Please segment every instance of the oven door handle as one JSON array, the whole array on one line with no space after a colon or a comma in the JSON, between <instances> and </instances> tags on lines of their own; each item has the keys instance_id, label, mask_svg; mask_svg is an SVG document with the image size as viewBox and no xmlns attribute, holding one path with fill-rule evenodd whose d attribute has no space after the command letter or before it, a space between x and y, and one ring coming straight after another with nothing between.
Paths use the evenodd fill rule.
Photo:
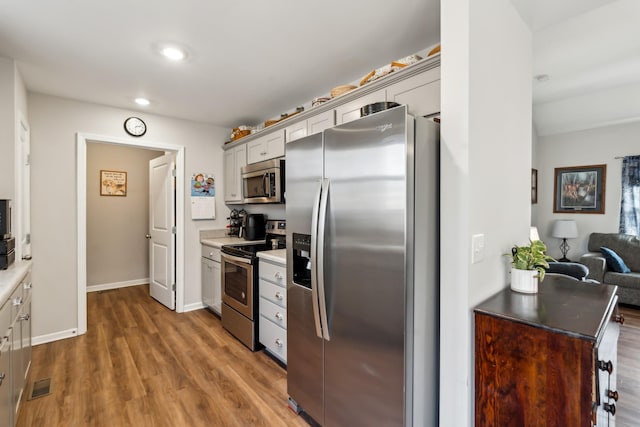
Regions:
<instances>
[{"instance_id":1,"label":"oven door handle","mask_svg":"<svg viewBox=\"0 0 640 427\"><path fill-rule=\"evenodd\" d=\"M221 253L221 257L224 258L228 259L228 260L237 262L245 264L251 264L251 260L246 258L240 257L235 256L224 253Z\"/></svg>"}]
</instances>

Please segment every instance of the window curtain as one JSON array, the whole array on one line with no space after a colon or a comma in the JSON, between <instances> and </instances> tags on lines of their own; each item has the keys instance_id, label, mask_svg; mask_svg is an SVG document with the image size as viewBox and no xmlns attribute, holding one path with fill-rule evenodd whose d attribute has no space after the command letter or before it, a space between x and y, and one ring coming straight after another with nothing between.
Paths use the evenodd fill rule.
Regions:
<instances>
[{"instance_id":1,"label":"window curtain","mask_svg":"<svg viewBox=\"0 0 640 427\"><path fill-rule=\"evenodd\" d=\"M622 194L619 233L640 236L640 155L635 156L628 156L624 157L622 167Z\"/></svg>"}]
</instances>

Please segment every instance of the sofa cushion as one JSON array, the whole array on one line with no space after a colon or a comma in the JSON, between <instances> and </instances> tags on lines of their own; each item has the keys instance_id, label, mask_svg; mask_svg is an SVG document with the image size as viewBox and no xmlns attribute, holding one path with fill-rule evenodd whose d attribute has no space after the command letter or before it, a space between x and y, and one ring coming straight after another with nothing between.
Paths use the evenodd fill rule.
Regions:
<instances>
[{"instance_id":1,"label":"sofa cushion","mask_svg":"<svg viewBox=\"0 0 640 427\"><path fill-rule=\"evenodd\" d=\"M606 260L608 268L614 272L621 273L630 273L631 271L620 256L614 251L606 247L601 247L600 249L603 255Z\"/></svg>"},{"instance_id":2,"label":"sofa cushion","mask_svg":"<svg viewBox=\"0 0 640 427\"><path fill-rule=\"evenodd\" d=\"M640 272L640 238L636 236L614 233L591 233L588 242L588 248L590 252L600 252L600 248L604 246L614 251L624 259L627 266L634 272Z\"/></svg>"},{"instance_id":3,"label":"sofa cushion","mask_svg":"<svg viewBox=\"0 0 640 427\"><path fill-rule=\"evenodd\" d=\"M616 285L621 287L633 289L640 292L640 273L627 273L627 274L612 272L607 272L604 276L604 283L609 284Z\"/></svg>"}]
</instances>

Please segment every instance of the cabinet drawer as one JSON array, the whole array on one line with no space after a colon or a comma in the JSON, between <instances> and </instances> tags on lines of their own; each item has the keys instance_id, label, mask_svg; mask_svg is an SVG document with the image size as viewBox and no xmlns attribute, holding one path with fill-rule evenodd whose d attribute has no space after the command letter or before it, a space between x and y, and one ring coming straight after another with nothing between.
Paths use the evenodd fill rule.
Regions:
<instances>
[{"instance_id":1,"label":"cabinet drawer","mask_svg":"<svg viewBox=\"0 0 640 427\"><path fill-rule=\"evenodd\" d=\"M262 316L260 317L259 336L259 341L275 356L279 358L282 362L286 363L287 357L287 335L286 330L278 326Z\"/></svg>"},{"instance_id":2,"label":"cabinet drawer","mask_svg":"<svg viewBox=\"0 0 640 427\"><path fill-rule=\"evenodd\" d=\"M259 287L260 296L286 309L286 289L260 278Z\"/></svg>"},{"instance_id":3,"label":"cabinet drawer","mask_svg":"<svg viewBox=\"0 0 640 427\"><path fill-rule=\"evenodd\" d=\"M219 248L214 248L210 246L202 245L201 246L201 255L202 257L211 259L218 262L221 262L221 257L220 253L221 253Z\"/></svg>"},{"instance_id":4,"label":"cabinet drawer","mask_svg":"<svg viewBox=\"0 0 640 427\"><path fill-rule=\"evenodd\" d=\"M286 318L287 320L286 308L282 307L271 302L263 297L261 297L259 303L259 309L260 315L278 325L286 329Z\"/></svg>"},{"instance_id":5,"label":"cabinet drawer","mask_svg":"<svg viewBox=\"0 0 640 427\"><path fill-rule=\"evenodd\" d=\"M264 261L260 261L259 270L259 275L261 279L264 279L282 287L286 287L286 268L282 266L277 265Z\"/></svg>"},{"instance_id":6,"label":"cabinet drawer","mask_svg":"<svg viewBox=\"0 0 640 427\"><path fill-rule=\"evenodd\" d=\"M23 287L22 283L18 285L11 295L11 296L8 302L10 305L10 318L12 322L15 319L23 304L24 304Z\"/></svg>"}]
</instances>

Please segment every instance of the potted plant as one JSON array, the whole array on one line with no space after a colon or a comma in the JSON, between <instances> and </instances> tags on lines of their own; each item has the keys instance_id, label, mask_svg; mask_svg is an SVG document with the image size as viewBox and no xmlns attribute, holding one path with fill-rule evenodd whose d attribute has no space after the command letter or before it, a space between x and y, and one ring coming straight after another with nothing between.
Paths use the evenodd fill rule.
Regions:
<instances>
[{"instance_id":1,"label":"potted plant","mask_svg":"<svg viewBox=\"0 0 640 427\"><path fill-rule=\"evenodd\" d=\"M532 240L528 246L519 246L515 245L512 249L512 253L506 255L511 257L511 289L515 291L526 293L537 293L538 289L538 283L544 280L545 269L549 267L548 261L554 261L554 259L546 254L546 246L541 240Z\"/></svg>"}]
</instances>

